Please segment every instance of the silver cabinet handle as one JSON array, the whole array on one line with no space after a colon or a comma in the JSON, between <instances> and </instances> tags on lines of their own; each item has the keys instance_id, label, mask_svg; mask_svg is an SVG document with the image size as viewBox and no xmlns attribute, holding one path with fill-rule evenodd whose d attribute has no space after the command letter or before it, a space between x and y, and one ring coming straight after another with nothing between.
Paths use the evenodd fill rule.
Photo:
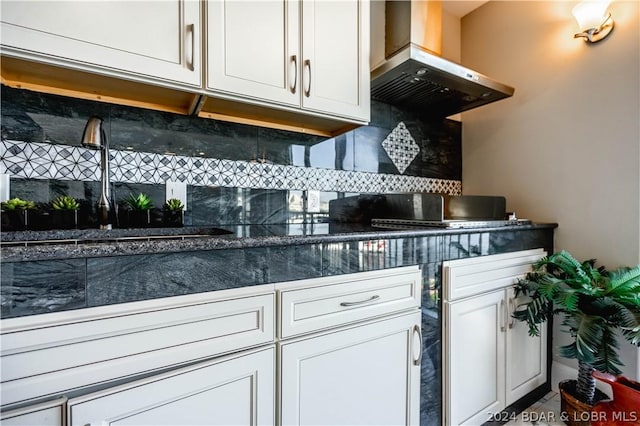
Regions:
<instances>
[{"instance_id":1,"label":"silver cabinet handle","mask_svg":"<svg viewBox=\"0 0 640 426\"><path fill-rule=\"evenodd\" d=\"M360 301L352 302L342 302L341 301L340 306L346 307L359 305L368 303L379 299L381 297L378 295L374 295L368 299Z\"/></svg>"},{"instance_id":2,"label":"silver cabinet handle","mask_svg":"<svg viewBox=\"0 0 640 426\"><path fill-rule=\"evenodd\" d=\"M306 86L304 93L306 97L310 97L311 81L311 71L310 60L308 59L304 61L304 66L307 71L308 75Z\"/></svg>"},{"instance_id":3,"label":"silver cabinet handle","mask_svg":"<svg viewBox=\"0 0 640 426\"><path fill-rule=\"evenodd\" d=\"M413 365L418 366L422 365L421 364L422 355L423 347L423 337L422 337L420 325L416 324L415 324L413 328L413 333L418 335L419 343L419 351L418 358L413 360Z\"/></svg>"},{"instance_id":4,"label":"silver cabinet handle","mask_svg":"<svg viewBox=\"0 0 640 426\"><path fill-rule=\"evenodd\" d=\"M509 298L508 315L509 320L508 327L509 329L513 329L513 328L515 324L515 317L514 319L513 314L515 311L515 299L513 298Z\"/></svg>"},{"instance_id":5,"label":"silver cabinet handle","mask_svg":"<svg viewBox=\"0 0 640 426\"><path fill-rule=\"evenodd\" d=\"M297 85L297 73L298 75L297 66L297 55L292 55L290 59L292 64L293 64L294 74L293 79L293 83L290 88L291 92L294 94L296 93Z\"/></svg>"},{"instance_id":6,"label":"silver cabinet handle","mask_svg":"<svg viewBox=\"0 0 640 426\"><path fill-rule=\"evenodd\" d=\"M500 328L501 332L505 332L506 331L505 316L505 302L503 298L500 302L500 308L499 314L501 318L500 319L500 324L501 324Z\"/></svg>"},{"instance_id":7,"label":"silver cabinet handle","mask_svg":"<svg viewBox=\"0 0 640 426\"><path fill-rule=\"evenodd\" d=\"M187 32L190 36L187 37L187 45L186 50L187 54L186 63L187 68L192 71L194 70L194 65L195 43L195 28L194 24L188 24L186 27Z\"/></svg>"}]
</instances>

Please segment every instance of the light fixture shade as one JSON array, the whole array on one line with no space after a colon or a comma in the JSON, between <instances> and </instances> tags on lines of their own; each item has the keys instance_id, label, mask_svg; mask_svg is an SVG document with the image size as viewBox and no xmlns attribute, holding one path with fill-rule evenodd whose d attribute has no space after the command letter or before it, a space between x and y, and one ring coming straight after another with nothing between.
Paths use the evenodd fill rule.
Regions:
<instances>
[{"instance_id":1,"label":"light fixture shade","mask_svg":"<svg viewBox=\"0 0 640 426\"><path fill-rule=\"evenodd\" d=\"M602 40L610 33L614 26L614 22L608 10L611 0L586 0L579 3L573 8L572 13L578 23L581 32L574 35L575 38L583 37L585 41L593 43Z\"/></svg>"},{"instance_id":2,"label":"light fixture shade","mask_svg":"<svg viewBox=\"0 0 640 426\"><path fill-rule=\"evenodd\" d=\"M594 28L598 28L606 19L608 14L607 10L612 0L588 0L579 3L572 9L572 13L578 23L580 31L585 31Z\"/></svg>"}]
</instances>

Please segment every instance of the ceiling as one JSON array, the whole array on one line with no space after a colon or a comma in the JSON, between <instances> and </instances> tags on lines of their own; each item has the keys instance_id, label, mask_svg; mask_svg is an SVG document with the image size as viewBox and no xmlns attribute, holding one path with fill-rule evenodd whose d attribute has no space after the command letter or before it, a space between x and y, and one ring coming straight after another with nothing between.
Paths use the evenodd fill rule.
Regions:
<instances>
[{"instance_id":1,"label":"ceiling","mask_svg":"<svg viewBox=\"0 0 640 426\"><path fill-rule=\"evenodd\" d=\"M488 0L442 0L442 6L444 10L457 17L460 18L474 10L479 7L488 2Z\"/></svg>"}]
</instances>

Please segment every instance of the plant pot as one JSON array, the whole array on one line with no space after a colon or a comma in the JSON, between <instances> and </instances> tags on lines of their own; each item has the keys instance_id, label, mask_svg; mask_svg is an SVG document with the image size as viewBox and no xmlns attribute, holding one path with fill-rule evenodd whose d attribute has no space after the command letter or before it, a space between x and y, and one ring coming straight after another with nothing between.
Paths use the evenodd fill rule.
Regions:
<instances>
[{"instance_id":1,"label":"plant pot","mask_svg":"<svg viewBox=\"0 0 640 426\"><path fill-rule=\"evenodd\" d=\"M184 222L183 217L184 219L184 212L181 210L173 211L163 210L163 214L162 218L164 226L169 227L183 227Z\"/></svg>"},{"instance_id":2,"label":"plant pot","mask_svg":"<svg viewBox=\"0 0 640 426\"><path fill-rule=\"evenodd\" d=\"M623 376L615 376L611 374L594 371L592 374L595 378L610 385L613 393L613 400L603 401L594 404L592 410L592 426L621 426L640 425L640 383L629 379Z\"/></svg>"},{"instance_id":3,"label":"plant pot","mask_svg":"<svg viewBox=\"0 0 640 426\"><path fill-rule=\"evenodd\" d=\"M78 210L53 210L50 212L52 225L54 229L78 229Z\"/></svg>"},{"instance_id":4,"label":"plant pot","mask_svg":"<svg viewBox=\"0 0 640 426\"><path fill-rule=\"evenodd\" d=\"M31 209L16 209L14 210L2 210L2 231L9 231L40 230L50 229L50 218L49 213Z\"/></svg>"},{"instance_id":5,"label":"plant pot","mask_svg":"<svg viewBox=\"0 0 640 426\"><path fill-rule=\"evenodd\" d=\"M48 211L34 210L27 210L27 230L50 230L52 225L51 220L51 216Z\"/></svg>"},{"instance_id":6,"label":"plant pot","mask_svg":"<svg viewBox=\"0 0 640 426\"><path fill-rule=\"evenodd\" d=\"M150 226L150 210L121 210L119 223L121 228L146 228Z\"/></svg>"},{"instance_id":7,"label":"plant pot","mask_svg":"<svg viewBox=\"0 0 640 426\"><path fill-rule=\"evenodd\" d=\"M561 411L562 419L568 426L591 426L591 413L592 405L579 400L576 396L576 380L567 380L559 382L559 387L561 398ZM594 398L595 402L608 399L608 396L596 388L596 394Z\"/></svg>"},{"instance_id":8,"label":"plant pot","mask_svg":"<svg viewBox=\"0 0 640 426\"><path fill-rule=\"evenodd\" d=\"M17 209L15 210L2 210L1 213L2 218L1 221L3 231L22 231L27 229L28 218L27 217L27 210Z\"/></svg>"}]
</instances>

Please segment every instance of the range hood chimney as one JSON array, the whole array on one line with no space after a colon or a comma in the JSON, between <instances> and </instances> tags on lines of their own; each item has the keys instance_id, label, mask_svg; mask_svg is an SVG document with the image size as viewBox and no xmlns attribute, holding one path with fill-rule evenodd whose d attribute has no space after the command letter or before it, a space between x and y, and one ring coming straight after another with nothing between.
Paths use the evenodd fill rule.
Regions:
<instances>
[{"instance_id":1,"label":"range hood chimney","mask_svg":"<svg viewBox=\"0 0 640 426\"><path fill-rule=\"evenodd\" d=\"M469 69L441 57L442 31L442 1L402 0L396 1L388 0L383 2L372 2L372 30L371 47L372 51L371 98L375 100L415 110L433 117L444 117L475 108L512 96L514 92L514 88L496 81L478 72ZM384 24L384 42L377 36Z\"/></svg>"}]
</instances>

